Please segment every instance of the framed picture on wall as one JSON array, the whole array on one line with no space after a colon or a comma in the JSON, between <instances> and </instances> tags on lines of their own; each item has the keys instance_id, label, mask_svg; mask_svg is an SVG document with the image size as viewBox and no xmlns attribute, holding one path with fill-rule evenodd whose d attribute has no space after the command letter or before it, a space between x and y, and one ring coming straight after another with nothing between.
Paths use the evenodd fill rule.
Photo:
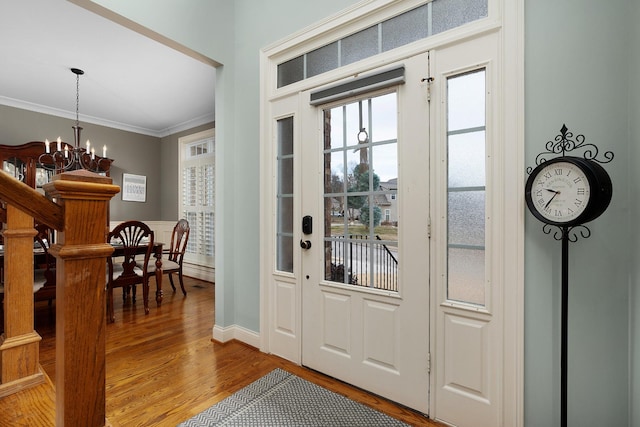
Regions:
<instances>
[{"instance_id":1,"label":"framed picture on wall","mask_svg":"<svg viewBox=\"0 0 640 427\"><path fill-rule=\"evenodd\" d=\"M122 184L122 200L125 201L146 202L146 176L133 174L123 173Z\"/></svg>"}]
</instances>

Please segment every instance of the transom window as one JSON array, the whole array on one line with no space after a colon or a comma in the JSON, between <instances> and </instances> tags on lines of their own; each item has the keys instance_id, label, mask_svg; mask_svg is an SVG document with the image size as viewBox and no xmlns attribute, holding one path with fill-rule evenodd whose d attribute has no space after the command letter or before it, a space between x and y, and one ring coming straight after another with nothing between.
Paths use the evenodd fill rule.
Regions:
<instances>
[{"instance_id":1,"label":"transom window","mask_svg":"<svg viewBox=\"0 0 640 427\"><path fill-rule=\"evenodd\" d=\"M279 64L277 70L277 88L282 87L390 50L488 16L488 0L434 0L416 8L359 31L351 35Z\"/></svg>"}]
</instances>

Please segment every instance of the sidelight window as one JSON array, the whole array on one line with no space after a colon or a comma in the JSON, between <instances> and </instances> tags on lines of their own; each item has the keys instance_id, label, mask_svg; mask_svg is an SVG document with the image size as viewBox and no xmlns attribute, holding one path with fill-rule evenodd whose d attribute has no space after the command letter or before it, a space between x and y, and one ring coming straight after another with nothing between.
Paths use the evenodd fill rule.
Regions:
<instances>
[{"instance_id":1,"label":"sidelight window","mask_svg":"<svg viewBox=\"0 0 640 427\"><path fill-rule=\"evenodd\" d=\"M486 155L485 73L484 69L447 78L447 138L448 160L448 231L448 272L447 299L485 306L485 243Z\"/></svg>"}]
</instances>

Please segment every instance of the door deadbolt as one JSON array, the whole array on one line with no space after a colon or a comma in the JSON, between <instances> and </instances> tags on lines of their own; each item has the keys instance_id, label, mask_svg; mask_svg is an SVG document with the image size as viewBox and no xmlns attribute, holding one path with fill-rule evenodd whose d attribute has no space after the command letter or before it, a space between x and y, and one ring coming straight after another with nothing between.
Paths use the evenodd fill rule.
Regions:
<instances>
[{"instance_id":1,"label":"door deadbolt","mask_svg":"<svg viewBox=\"0 0 640 427\"><path fill-rule=\"evenodd\" d=\"M302 222L302 231L304 235L312 234L313 225L312 227L312 217L308 215L307 215L303 217Z\"/></svg>"}]
</instances>

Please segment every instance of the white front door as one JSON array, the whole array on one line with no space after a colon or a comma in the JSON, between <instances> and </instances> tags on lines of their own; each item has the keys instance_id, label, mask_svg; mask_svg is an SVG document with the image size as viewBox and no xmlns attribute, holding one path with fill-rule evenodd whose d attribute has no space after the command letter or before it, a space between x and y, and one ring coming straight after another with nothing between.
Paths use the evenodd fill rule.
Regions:
<instances>
[{"instance_id":1,"label":"white front door","mask_svg":"<svg viewBox=\"0 0 640 427\"><path fill-rule=\"evenodd\" d=\"M509 93L502 84L510 79L500 54L500 32L496 29L433 48L427 53L414 53L376 69L316 87L315 82L267 100L267 126L270 143L265 146L265 183L264 220L270 230L263 242L266 319L263 349L430 415L451 425L481 427L518 425L518 325L522 230L518 223L521 190L518 154L522 145L507 118L518 115L505 107ZM402 68L402 79L380 83L375 78ZM359 87L356 83L366 81L371 73L373 83Z\"/></svg>"},{"instance_id":2,"label":"white front door","mask_svg":"<svg viewBox=\"0 0 640 427\"><path fill-rule=\"evenodd\" d=\"M304 365L423 412L428 412L429 370L429 119L427 96L428 54L422 54L396 65L404 65L404 83L330 103L313 106L309 104L310 92L301 92L301 193L302 359Z\"/></svg>"}]
</instances>

